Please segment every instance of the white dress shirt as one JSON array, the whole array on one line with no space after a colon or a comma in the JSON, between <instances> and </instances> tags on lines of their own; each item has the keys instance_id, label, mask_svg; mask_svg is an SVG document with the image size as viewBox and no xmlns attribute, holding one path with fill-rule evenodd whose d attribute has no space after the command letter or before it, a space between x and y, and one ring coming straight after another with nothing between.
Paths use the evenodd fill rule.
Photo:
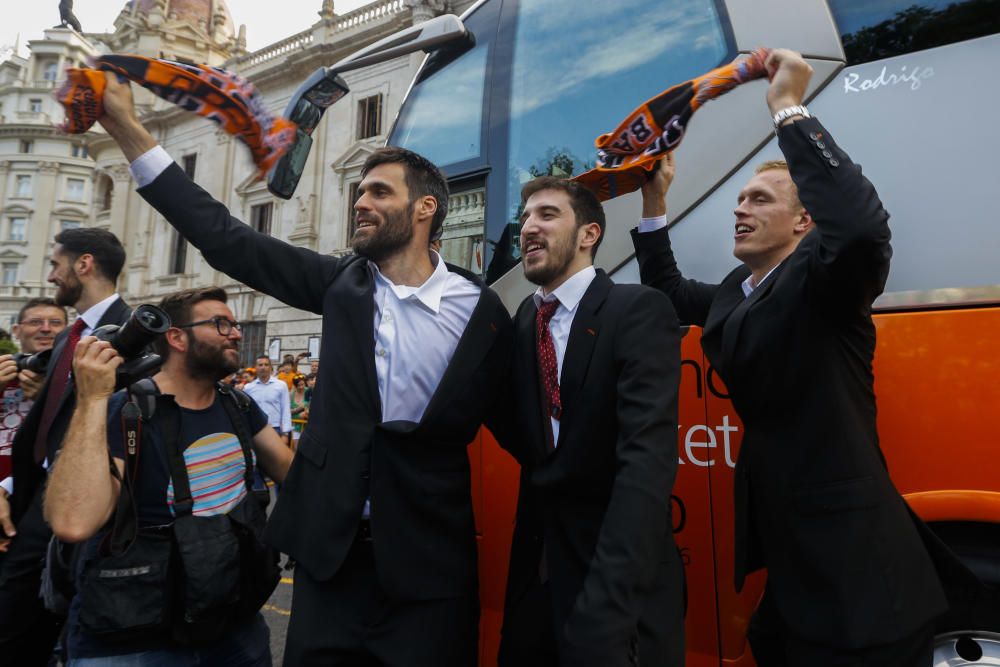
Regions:
<instances>
[{"instance_id":1,"label":"white dress shirt","mask_svg":"<svg viewBox=\"0 0 1000 667\"><path fill-rule=\"evenodd\" d=\"M93 305L78 317L83 320L86 325L81 333L81 338L85 336L91 335L93 331L112 303L120 297L117 292ZM8 494L13 494L14 486L14 480L11 475L0 481L0 487L7 491ZM46 470L49 467L47 458L41 463Z\"/></svg>"},{"instance_id":2,"label":"white dress shirt","mask_svg":"<svg viewBox=\"0 0 1000 667\"><path fill-rule=\"evenodd\" d=\"M396 285L383 275L374 263L368 262L374 277L374 353L383 422L398 421L419 422L440 382L479 300L481 288L472 281L449 271L437 253L431 252L434 271L422 285L415 287ZM150 184L173 162L162 146L155 146L130 164L130 172L140 188ZM363 517L369 516L369 507L366 501Z\"/></svg>"},{"instance_id":3,"label":"white dress shirt","mask_svg":"<svg viewBox=\"0 0 1000 667\"><path fill-rule=\"evenodd\" d=\"M644 233L656 231L667 226L667 218L665 215L648 218L640 218L638 229L639 233ZM769 277L781 263L769 270L759 283L754 283L752 275L747 277L741 284L745 297L749 297L752 292Z\"/></svg>"},{"instance_id":4,"label":"white dress shirt","mask_svg":"<svg viewBox=\"0 0 1000 667\"><path fill-rule=\"evenodd\" d=\"M244 390L259 406L267 416L269 424L280 433L287 433L292 430L289 391L286 383L272 375L267 382L263 382L258 378L244 386Z\"/></svg>"},{"instance_id":5,"label":"white dress shirt","mask_svg":"<svg viewBox=\"0 0 1000 667\"><path fill-rule=\"evenodd\" d=\"M591 264L570 277L551 293L546 294L540 286L532 296L537 309L541 303L558 300L559 304L548 325L555 349L557 361L557 378L561 384L561 371L572 324L579 304L596 275L596 269ZM560 421L550 416L554 444L558 443Z\"/></svg>"},{"instance_id":6,"label":"white dress shirt","mask_svg":"<svg viewBox=\"0 0 1000 667\"><path fill-rule=\"evenodd\" d=\"M481 288L461 275L450 272L438 254L432 251L431 258L435 268L430 277L419 287L395 285L379 271L374 263L368 262L375 279L374 340L375 364L381 402L383 422L396 421L419 422L455 351L480 297Z\"/></svg>"}]
</instances>

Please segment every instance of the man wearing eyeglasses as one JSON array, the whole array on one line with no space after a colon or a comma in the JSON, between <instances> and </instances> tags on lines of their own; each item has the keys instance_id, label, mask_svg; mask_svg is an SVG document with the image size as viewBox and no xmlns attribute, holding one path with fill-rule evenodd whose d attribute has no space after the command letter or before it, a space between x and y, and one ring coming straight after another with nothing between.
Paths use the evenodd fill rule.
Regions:
<instances>
[{"instance_id":1,"label":"man wearing eyeglasses","mask_svg":"<svg viewBox=\"0 0 1000 667\"><path fill-rule=\"evenodd\" d=\"M166 461L171 451L180 451L186 469L193 517L228 515L235 523L246 517L239 505L257 501L249 492L247 461L254 461L276 480L282 481L293 458L254 401L236 413L246 424L236 425L223 402L234 400L220 391L219 381L239 368L240 332L223 290L215 287L183 291L164 298L159 305L175 324L152 345L165 361L153 380L161 395L140 436L137 470L131 478L140 530L168 527L176 520L175 475ZM226 665L263 667L271 664L269 630L257 609L229 618L226 631L195 647L178 644L167 627L154 634L140 629L113 642L90 629L87 593L96 589L82 585L85 571L112 527L108 524L118 506L121 485L108 466L109 451L120 475L125 467L122 409L128 400L127 391L114 392L115 372L122 359L108 342L89 337L80 342L74 358L78 401L60 456L53 469L46 496L45 512L55 534L67 542L84 542L78 576L78 593L68 617L67 648L71 665L109 664L103 660L115 655L114 664ZM169 444L165 419L176 419L175 443ZM243 432L256 458L245 452L238 433ZM173 539L180 543L188 533L175 532ZM186 589L183 597L205 591ZM240 561L241 573L248 566Z\"/></svg>"},{"instance_id":2,"label":"man wearing eyeglasses","mask_svg":"<svg viewBox=\"0 0 1000 667\"><path fill-rule=\"evenodd\" d=\"M52 532L42 517L42 494L49 465L55 460L76 401L74 379L70 373L73 352L80 338L107 324L124 324L132 311L117 293L116 284L126 256L121 243L110 231L94 228L66 229L56 235L50 256L48 281L56 287L56 305L74 308L79 315L73 325L56 336L44 383L12 443L12 476L0 482L0 515L10 506L10 520L4 526L0 543L10 543L0 565L0 656L18 656L21 666L46 665L61 627L61 620L46 611L39 598L42 565Z\"/></svg>"},{"instance_id":3,"label":"man wearing eyeglasses","mask_svg":"<svg viewBox=\"0 0 1000 667\"><path fill-rule=\"evenodd\" d=\"M244 387L244 391L255 400L268 417L269 423L283 438L287 440L292 430L289 393L287 385L284 381L272 375L272 363L268 355L260 355L256 360L257 378Z\"/></svg>"},{"instance_id":4,"label":"man wearing eyeglasses","mask_svg":"<svg viewBox=\"0 0 1000 667\"><path fill-rule=\"evenodd\" d=\"M5 479L11 475L11 447L13 439L31 408L44 380L44 371L37 372L27 368L19 369L25 358L51 349L57 336L67 325L67 312L51 298L37 297L28 301L19 311L16 324L12 326L12 335L18 342L21 351L19 355L0 355L0 395L2 402L0 409L0 479ZM6 536L15 530L9 516L9 505L0 502L0 524ZM8 544L4 541L0 546L0 552L5 551Z\"/></svg>"}]
</instances>

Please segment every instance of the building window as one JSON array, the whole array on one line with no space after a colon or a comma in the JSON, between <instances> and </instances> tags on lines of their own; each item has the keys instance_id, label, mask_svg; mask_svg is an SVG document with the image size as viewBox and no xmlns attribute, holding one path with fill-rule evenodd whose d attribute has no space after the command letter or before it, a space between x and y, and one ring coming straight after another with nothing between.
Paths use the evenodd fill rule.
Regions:
<instances>
[{"instance_id":1,"label":"building window","mask_svg":"<svg viewBox=\"0 0 1000 667\"><path fill-rule=\"evenodd\" d=\"M42 113L42 100L38 98L33 98L29 100L29 111L33 113Z\"/></svg>"},{"instance_id":2,"label":"building window","mask_svg":"<svg viewBox=\"0 0 1000 667\"><path fill-rule=\"evenodd\" d=\"M19 143L19 153L33 153L33 141L29 140L21 140Z\"/></svg>"},{"instance_id":3,"label":"building window","mask_svg":"<svg viewBox=\"0 0 1000 667\"><path fill-rule=\"evenodd\" d=\"M43 73L43 79L46 81L53 82L57 80L58 64L55 62L50 62L45 65Z\"/></svg>"},{"instance_id":4,"label":"building window","mask_svg":"<svg viewBox=\"0 0 1000 667\"><path fill-rule=\"evenodd\" d=\"M25 218L17 217L15 218L10 218L8 232L7 240L12 241L26 241L27 219Z\"/></svg>"},{"instance_id":5,"label":"building window","mask_svg":"<svg viewBox=\"0 0 1000 667\"><path fill-rule=\"evenodd\" d=\"M244 368L255 366L256 356L262 353L266 353L265 345L266 325L266 321L242 322L240 350L240 365Z\"/></svg>"},{"instance_id":6,"label":"building window","mask_svg":"<svg viewBox=\"0 0 1000 667\"><path fill-rule=\"evenodd\" d=\"M67 179L66 196L67 200L80 202L84 201L84 179L69 178Z\"/></svg>"},{"instance_id":7,"label":"building window","mask_svg":"<svg viewBox=\"0 0 1000 667\"><path fill-rule=\"evenodd\" d=\"M2 271L2 276L1 280L3 285L15 285L18 280L19 263L5 262L0 267Z\"/></svg>"},{"instance_id":8,"label":"building window","mask_svg":"<svg viewBox=\"0 0 1000 667\"><path fill-rule=\"evenodd\" d=\"M181 274L185 272L186 267L187 241L177 230L173 230L173 234L170 261L170 273L175 274Z\"/></svg>"},{"instance_id":9,"label":"building window","mask_svg":"<svg viewBox=\"0 0 1000 667\"><path fill-rule=\"evenodd\" d=\"M356 229L356 215L354 207L359 197L359 189L360 181L349 184L348 207L347 217L348 225L347 246L350 246Z\"/></svg>"},{"instance_id":10,"label":"building window","mask_svg":"<svg viewBox=\"0 0 1000 667\"><path fill-rule=\"evenodd\" d=\"M31 197L32 191L32 180L30 175L16 175L16 197L26 198Z\"/></svg>"},{"instance_id":11,"label":"building window","mask_svg":"<svg viewBox=\"0 0 1000 667\"><path fill-rule=\"evenodd\" d=\"M255 230L266 235L271 235L271 230L272 214L273 204L269 202L265 204L251 206L251 227Z\"/></svg>"},{"instance_id":12,"label":"building window","mask_svg":"<svg viewBox=\"0 0 1000 667\"><path fill-rule=\"evenodd\" d=\"M109 178L104 178L102 181L102 189L101 204L100 212L110 211L113 200L113 189L114 191L113 181Z\"/></svg>"},{"instance_id":13,"label":"building window","mask_svg":"<svg viewBox=\"0 0 1000 667\"><path fill-rule=\"evenodd\" d=\"M193 180L195 176L196 162L197 154L192 154L183 156L182 161L183 170L188 177Z\"/></svg>"},{"instance_id":14,"label":"building window","mask_svg":"<svg viewBox=\"0 0 1000 667\"><path fill-rule=\"evenodd\" d=\"M80 227L81 225L80 221L76 220L60 220L60 231L64 231L68 229L75 229Z\"/></svg>"},{"instance_id":15,"label":"building window","mask_svg":"<svg viewBox=\"0 0 1000 667\"><path fill-rule=\"evenodd\" d=\"M357 139L363 139L376 136L381 134L382 94L371 96L359 101L358 106L358 126Z\"/></svg>"},{"instance_id":16,"label":"building window","mask_svg":"<svg viewBox=\"0 0 1000 667\"><path fill-rule=\"evenodd\" d=\"M88 158L89 154L86 146L79 144L73 144L72 149L72 157L81 158Z\"/></svg>"}]
</instances>

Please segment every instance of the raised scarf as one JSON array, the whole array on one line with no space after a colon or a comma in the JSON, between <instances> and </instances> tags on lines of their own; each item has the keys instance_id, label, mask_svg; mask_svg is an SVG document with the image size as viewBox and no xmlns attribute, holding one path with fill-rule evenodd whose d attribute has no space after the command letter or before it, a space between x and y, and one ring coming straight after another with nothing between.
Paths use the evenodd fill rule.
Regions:
<instances>
[{"instance_id":1,"label":"raised scarf","mask_svg":"<svg viewBox=\"0 0 1000 667\"><path fill-rule=\"evenodd\" d=\"M600 135L595 141L597 152L596 167L573 178L590 188L603 201L637 190L645 183L658 160L664 155L674 150L682 141L688 123L694 112L706 102L723 94L742 83L767 76L764 64L771 49L759 48L752 52L747 58L722 66L696 78L674 86L655 96L634 110L612 132Z\"/></svg>"},{"instance_id":2,"label":"raised scarf","mask_svg":"<svg viewBox=\"0 0 1000 667\"><path fill-rule=\"evenodd\" d=\"M103 115L103 94L106 87L105 71L113 72L146 88L158 96L187 110L210 119L247 146L258 169L258 177L262 178L294 142L296 125L285 118L273 116L266 108L263 98L252 84L237 75L217 68L133 55L108 55L95 58L89 68L71 68L67 70L67 79L54 95L66 110L66 122L59 127L65 132L73 134L86 132Z\"/></svg>"}]
</instances>

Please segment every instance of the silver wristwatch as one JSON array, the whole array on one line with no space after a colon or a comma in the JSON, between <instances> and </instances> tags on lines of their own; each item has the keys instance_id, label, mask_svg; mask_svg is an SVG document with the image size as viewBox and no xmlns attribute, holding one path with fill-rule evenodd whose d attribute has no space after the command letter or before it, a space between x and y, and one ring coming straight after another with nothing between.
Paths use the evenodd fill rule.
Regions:
<instances>
[{"instance_id":1,"label":"silver wristwatch","mask_svg":"<svg viewBox=\"0 0 1000 667\"><path fill-rule=\"evenodd\" d=\"M805 118L809 118L812 116L804 105L794 105L782 109L773 115L772 120L776 131L786 119L799 115Z\"/></svg>"}]
</instances>

